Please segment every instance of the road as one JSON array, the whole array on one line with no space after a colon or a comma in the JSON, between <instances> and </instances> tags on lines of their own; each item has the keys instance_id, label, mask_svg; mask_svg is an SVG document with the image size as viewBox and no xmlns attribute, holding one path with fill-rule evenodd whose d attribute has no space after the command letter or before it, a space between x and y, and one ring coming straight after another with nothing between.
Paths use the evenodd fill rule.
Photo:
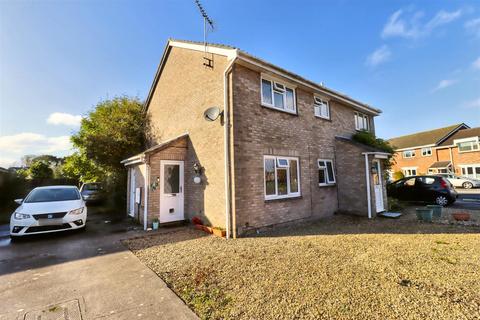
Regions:
<instances>
[{"instance_id":1,"label":"road","mask_svg":"<svg viewBox=\"0 0 480 320\"><path fill-rule=\"evenodd\" d=\"M456 189L459 194L459 195L456 202L451 206L455 208L460 208L474 210L480 210L480 189L463 189L457 188L459 189Z\"/></svg>"},{"instance_id":2,"label":"road","mask_svg":"<svg viewBox=\"0 0 480 320\"><path fill-rule=\"evenodd\" d=\"M0 319L135 319L197 319L196 315L174 294L158 276L145 266L128 250L121 244L120 240L145 234L129 222L94 213L89 215L86 232L73 232L36 237L24 241L11 243L9 237L0 237Z\"/></svg>"}]
</instances>

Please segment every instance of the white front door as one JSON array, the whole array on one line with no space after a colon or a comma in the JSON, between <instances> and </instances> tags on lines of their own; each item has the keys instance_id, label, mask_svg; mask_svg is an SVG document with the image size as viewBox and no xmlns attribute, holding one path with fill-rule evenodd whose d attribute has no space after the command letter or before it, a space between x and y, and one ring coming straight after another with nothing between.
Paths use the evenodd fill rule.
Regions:
<instances>
[{"instance_id":1,"label":"white front door","mask_svg":"<svg viewBox=\"0 0 480 320\"><path fill-rule=\"evenodd\" d=\"M375 197L376 211L377 213L385 211L384 204L383 192L382 175L380 161L378 160L373 160L373 164L376 172L373 173L373 180Z\"/></svg>"},{"instance_id":2,"label":"white front door","mask_svg":"<svg viewBox=\"0 0 480 320\"><path fill-rule=\"evenodd\" d=\"M184 161L178 161L162 160L160 166L161 166L160 197L160 223L184 220Z\"/></svg>"},{"instance_id":3,"label":"white front door","mask_svg":"<svg viewBox=\"0 0 480 320\"><path fill-rule=\"evenodd\" d=\"M136 188L135 179L135 169L133 166L130 170L130 191L129 212L129 216L134 217L135 215L135 192Z\"/></svg>"}]
</instances>

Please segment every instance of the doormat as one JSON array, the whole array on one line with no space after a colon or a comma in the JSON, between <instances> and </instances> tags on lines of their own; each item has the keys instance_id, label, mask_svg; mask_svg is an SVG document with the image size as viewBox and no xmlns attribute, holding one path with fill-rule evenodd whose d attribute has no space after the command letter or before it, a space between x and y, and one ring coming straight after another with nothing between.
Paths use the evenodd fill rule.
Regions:
<instances>
[{"instance_id":1,"label":"doormat","mask_svg":"<svg viewBox=\"0 0 480 320\"><path fill-rule=\"evenodd\" d=\"M402 215L401 213L391 212L381 212L383 213L379 213L379 217L380 216L387 218L394 218L394 219L398 218Z\"/></svg>"}]
</instances>

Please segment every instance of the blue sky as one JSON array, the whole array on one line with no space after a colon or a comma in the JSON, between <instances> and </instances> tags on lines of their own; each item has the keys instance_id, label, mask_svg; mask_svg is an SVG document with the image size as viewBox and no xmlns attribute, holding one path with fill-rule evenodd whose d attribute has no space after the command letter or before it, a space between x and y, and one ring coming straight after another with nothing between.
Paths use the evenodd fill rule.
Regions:
<instances>
[{"instance_id":1,"label":"blue sky","mask_svg":"<svg viewBox=\"0 0 480 320\"><path fill-rule=\"evenodd\" d=\"M461 122L480 127L480 1L239 1L203 0L203 5L216 23L217 29L209 35L209 41L234 45L252 54L379 108L385 112L376 120L377 135L386 138ZM51 153L62 156L71 152L67 137L78 128L78 122L99 100L123 94L145 98L168 37L192 40L203 40L202 21L193 0L160 1L0 1L0 166L9 166L25 154Z\"/></svg>"}]
</instances>

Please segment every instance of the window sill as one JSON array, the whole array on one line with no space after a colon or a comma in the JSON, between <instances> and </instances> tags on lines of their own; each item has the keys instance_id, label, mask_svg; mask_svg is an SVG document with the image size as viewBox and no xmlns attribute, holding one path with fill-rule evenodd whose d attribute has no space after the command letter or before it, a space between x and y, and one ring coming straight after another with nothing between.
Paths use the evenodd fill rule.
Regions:
<instances>
[{"instance_id":1,"label":"window sill","mask_svg":"<svg viewBox=\"0 0 480 320\"><path fill-rule=\"evenodd\" d=\"M466 151L460 151L459 149L458 153L460 154L465 153L477 152L480 152L480 149L476 150L472 150Z\"/></svg>"},{"instance_id":2,"label":"window sill","mask_svg":"<svg viewBox=\"0 0 480 320\"><path fill-rule=\"evenodd\" d=\"M286 196L270 198L265 198L264 203L275 201L290 200L302 199L303 198L302 195L296 195L292 196Z\"/></svg>"},{"instance_id":3,"label":"window sill","mask_svg":"<svg viewBox=\"0 0 480 320\"><path fill-rule=\"evenodd\" d=\"M331 118L329 118L318 116L315 115L315 119L316 118L332 122Z\"/></svg>"},{"instance_id":4,"label":"window sill","mask_svg":"<svg viewBox=\"0 0 480 320\"><path fill-rule=\"evenodd\" d=\"M285 109L278 108L271 105L266 104L262 103L261 104L261 105L263 108L267 108L273 110L285 113L293 115L298 116L298 113L295 111L289 111Z\"/></svg>"},{"instance_id":5,"label":"window sill","mask_svg":"<svg viewBox=\"0 0 480 320\"><path fill-rule=\"evenodd\" d=\"M336 186L336 183L321 184L319 182L318 186L319 184L319 187L331 187Z\"/></svg>"}]
</instances>

